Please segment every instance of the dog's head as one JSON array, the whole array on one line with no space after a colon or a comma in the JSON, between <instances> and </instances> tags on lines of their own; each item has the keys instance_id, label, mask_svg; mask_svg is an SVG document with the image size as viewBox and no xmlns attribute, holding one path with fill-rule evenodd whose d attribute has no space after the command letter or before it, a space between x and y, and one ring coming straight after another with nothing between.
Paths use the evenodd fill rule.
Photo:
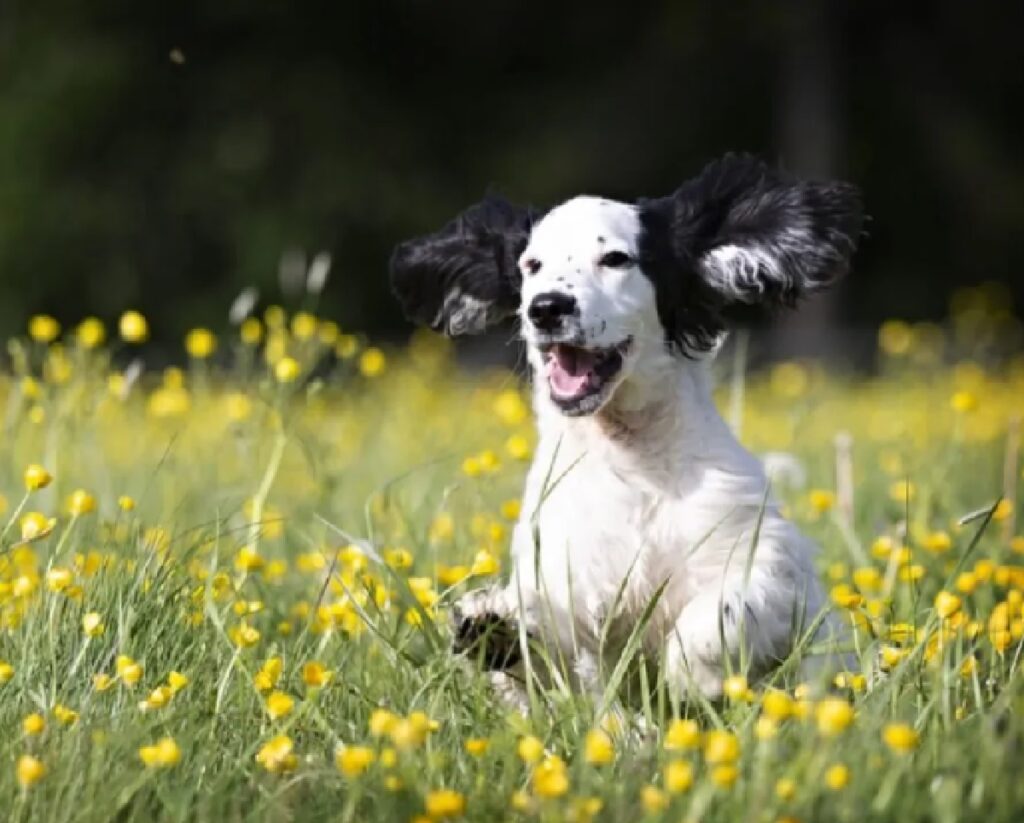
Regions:
<instances>
[{"instance_id":1,"label":"dog's head","mask_svg":"<svg viewBox=\"0 0 1024 823\"><path fill-rule=\"evenodd\" d=\"M467 210L437 233L400 244L391 260L392 285L410 318L452 335L476 332L517 313L533 366L546 381L553 404L567 415L589 415L599 410L653 351L692 358L712 348L722 331L753 314L793 304L800 298L829 284L847 271L861 231L862 215L858 190L846 183L811 183L794 180L747 156L729 155L707 166L702 173L668 196L629 204L593 197L577 197L543 213L489 198Z\"/></svg>"}]
</instances>

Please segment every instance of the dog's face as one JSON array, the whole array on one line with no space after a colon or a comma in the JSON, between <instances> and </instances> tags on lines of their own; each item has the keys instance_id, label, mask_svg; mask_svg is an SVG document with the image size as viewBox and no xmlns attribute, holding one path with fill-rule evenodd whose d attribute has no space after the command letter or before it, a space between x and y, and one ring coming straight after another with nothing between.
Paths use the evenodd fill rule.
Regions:
<instances>
[{"instance_id":1,"label":"dog's face","mask_svg":"<svg viewBox=\"0 0 1024 823\"><path fill-rule=\"evenodd\" d=\"M653 284L641 271L639 259L640 224L636 207L595 197L577 197L551 210L533 227L527 245L517 261L522 279L519 314L521 333L527 344L529 358L539 379L546 381L552 402L567 415L581 415L599 410L626 376L646 336L661 339Z\"/></svg>"},{"instance_id":2,"label":"dog's face","mask_svg":"<svg viewBox=\"0 0 1024 823\"><path fill-rule=\"evenodd\" d=\"M598 412L645 359L668 350L685 358L707 351L726 328L754 312L794 303L798 298L829 283L846 271L858 240L862 218L857 190L847 184L795 182L747 156L726 156L667 197L629 204L593 197L577 197L542 214L492 197L464 212L441 231L397 246L391 264L393 286L410 317L452 334L477 332L506 317L518 315L534 372L546 382L551 402L566 415L578 416Z\"/></svg>"}]
</instances>

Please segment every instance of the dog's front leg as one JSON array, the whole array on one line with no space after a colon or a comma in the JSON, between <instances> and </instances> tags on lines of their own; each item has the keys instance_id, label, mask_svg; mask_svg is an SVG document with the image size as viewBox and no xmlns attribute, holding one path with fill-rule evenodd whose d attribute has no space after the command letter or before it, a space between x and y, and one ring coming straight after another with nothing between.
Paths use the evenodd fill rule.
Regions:
<instances>
[{"instance_id":1,"label":"dog's front leg","mask_svg":"<svg viewBox=\"0 0 1024 823\"><path fill-rule=\"evenodd\" d=\"M525 598L510 586L497 585L467 593L455 603L452 613L454 650L481 662L485 669L493 671L506 671L518 665L522 659L522 646L521 631L525 630L528 637L534 634L529 598Z\"/></svg>"},{"instance_id":2,"label":"dog's front leg","mask_svg":"<svg viewBox=\"0 0 1024 823\"><path fill-rule=\"evenodd\" d=\"M485 670L493 691L502 703L524 715L529 713L529 698L524 679L521 630L525 630L527 637L532 637L534 632L530 616L531 612L517 591L508 586L494 586L467 593L455 603L452 611L453 647L456 652L465 654L469 660L479 663Z\"/></svg>"}]
</instances>

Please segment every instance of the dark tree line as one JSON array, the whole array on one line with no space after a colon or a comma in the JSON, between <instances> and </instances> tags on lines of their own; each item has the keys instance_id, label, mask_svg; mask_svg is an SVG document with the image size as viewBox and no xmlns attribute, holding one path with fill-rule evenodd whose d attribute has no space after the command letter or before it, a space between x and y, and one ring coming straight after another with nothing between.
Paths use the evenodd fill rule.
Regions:
<instances>
[{"instance_id":1,"label":"dark tree line","mask_svg":"<svg viewBox=\"0 0 1024 823\"><path fill-rule=\"evenodd\" d=\"M274 298L280 253L291 246L332 252L335 271L319 308L347 325L386 333L401 326L386 286L386 257L395 240L435 226L490 187L540 206L583 191L627 198L664 193L724 149L746 149L810 175L839 175L862 184L873 220L855 278L803 321L868 324L890 315L941 316L950 291L960 284L1004 279L1023 303L1024 156L1020 151L1024 105L1023 6L1012 3L758 2L546 3L403 0L283 3L273 0L137 4L121 0L6 0L0 7L0 329L11 334L31 311L49 311L67 320L137 306L152 316L156 331L174 337L192 323L221 323L230 299L248 283Z\"/></svg>"}]
</instances>

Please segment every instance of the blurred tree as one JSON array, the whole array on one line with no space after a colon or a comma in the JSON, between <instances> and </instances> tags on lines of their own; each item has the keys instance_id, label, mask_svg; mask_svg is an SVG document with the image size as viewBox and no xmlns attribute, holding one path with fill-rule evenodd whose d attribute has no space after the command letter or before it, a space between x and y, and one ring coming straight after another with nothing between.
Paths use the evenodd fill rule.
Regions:
<instances>
[{"instance_id":1,"label":"blurred tree","mask_svg":"<svg viewBox=\"0 0 1024 823\"><path fill-rule=\"evenodd\" d=\"M434 227L493 185L514 197L543 205L585 190L626 198L667 192L713 156L730 149L750 150L803 172L844 176L862 184L874 220L854 278L822 317L861 325L895 313L915 318L940 315L952 287L987 279L1005 280L1022 300L1024 251L1014 236L1024 217L1024 164L1013 149L1021 132L1024 73L1016 40L1024 18L1021 4L943 2L900 6L869 0L708 3L672 0L623 8L589 3L547 4L540 16L509 0L486 3L391 0L282 4L265 0L139 4L120 0L9 0L0 7L0 325L10 333L30 311L48 310L69 321L89 312L109 317L132 304L153 316L156 335L173 340L193 322L219 323L237 290L254 283L275 300L277 261L286 248L332 251L336 266L320 308L348 325L386 333L402 327L386 285L386 257L396 239Z\"/></svg>"}]
</instances>

